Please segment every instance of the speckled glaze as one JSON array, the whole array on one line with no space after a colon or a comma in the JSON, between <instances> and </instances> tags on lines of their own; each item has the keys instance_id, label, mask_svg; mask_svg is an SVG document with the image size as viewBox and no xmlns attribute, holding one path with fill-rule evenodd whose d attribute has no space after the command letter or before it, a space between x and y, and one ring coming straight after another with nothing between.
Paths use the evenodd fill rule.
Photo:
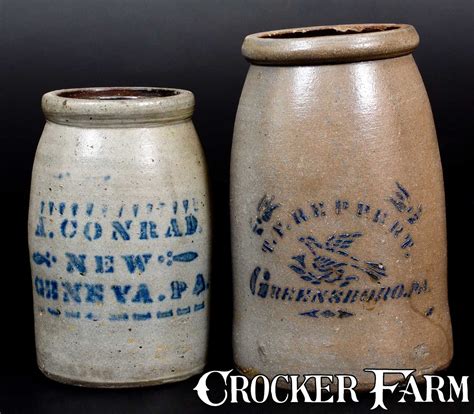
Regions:
<instances>
[{"instance_id":1,"label":"speckled glaze","mask_svg":"<svg viewBox=\"0 0 474 414\"><path fill-rule=\"evenodd\" d=\"M420 41L413 26L398 24L368 24L291 29L250 35L244 41L242 50L250 65L236 117L231 166L231 206L234 291L234 358L238 369L250 377L260 373L270 377L280 374L351 374L357 377L360 391L371 387L375 378L363 368L409 368L417 370L416 375L432 373L449 365L452 355L452 338L447 296L446 239L443 181L435 129L429 102L423 83L411 53Z\"/></svg>"},{"instance_id":2,"label":"speckled glaze","mask_svg":"<svg viewBox=\"0 0 474 414\"><path fill-rule=\"evenodd\" d=\"M32 177L29 218L29 242L33 283L35 327L38 366L45 375L61 382L96 387L131 387L178 381L200 372L205 364L208 326L207 301L209 285L210 221L206 166L200 143L191 119L194 106L193 93L184 90L161 88L89 88L54 91L43 96L42 107L47 121L37 149Z\"/></svg>"}]
</instances>

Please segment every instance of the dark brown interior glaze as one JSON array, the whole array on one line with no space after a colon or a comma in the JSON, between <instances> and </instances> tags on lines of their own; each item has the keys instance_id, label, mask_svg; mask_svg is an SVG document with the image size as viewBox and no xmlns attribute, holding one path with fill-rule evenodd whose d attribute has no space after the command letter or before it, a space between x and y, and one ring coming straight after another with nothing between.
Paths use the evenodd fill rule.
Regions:
<instances>
[{"instance_id":1,"label":"dark brown interior glaze","mask_svg":"<svg viewBox=\"0 0 474 414\"><path fill-rule=\"evenodd\" d=\"M261 38L286 39L312 37L334 36L341 35L346 35L366 33L370 33L393 30L400 28L400 26L394 25L384 25L362 26L344 27L320 28L310 29L311 30L300 29L267 33L261 36Z\"/></svg>"},{"instance_id":2,"label":"dark brown interior glaze","mask_svg":"<svg viewBox=\"0 0 474 414\"><path fill-rule=\"evenodd\" d=\"M160 98L178 95L180 92L176 90L160 89L122 89L118 88L114 89L95 90L91 89L87 89L72 91L68 91L58 94L58 96L67 98L82 99L109 100L141 99L146 98Z\"/></svg>"}]
</instances>

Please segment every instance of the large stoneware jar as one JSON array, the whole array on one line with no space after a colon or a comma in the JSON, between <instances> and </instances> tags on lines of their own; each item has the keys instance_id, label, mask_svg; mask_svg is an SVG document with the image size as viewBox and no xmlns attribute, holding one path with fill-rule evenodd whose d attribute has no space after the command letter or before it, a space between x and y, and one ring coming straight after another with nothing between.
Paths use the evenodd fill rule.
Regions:
<instances>
[{"instance_id":1,"label":"large stoneware jar","mask_svg":"<svg viewBox=\"0 0 474 414\"><path fill-rule=\"evenodd\" d=\"M159 88L98 88L54 91L43 96L42 107L47 120L36 154L32 178L29 219L29 242L32 273L37 356L40 369L50 378L73 384L104 387L138 386L181 380L201 371L205 363L208 319L209 255L210 232L208 191L205 161L199 140L191 120L194 106L193 93L183 90Z\"/></svg>"},{"instance_id":2,"label":"large stoneware jar","mask_svg":"<svg viewBox=\"0 0 474 414\"><path fill-rule=\"evenodd\" d=\"M250 35L245 39L242 50L250 65L237 113L232 154L231 191L232 246L235 301L234 328L234 355L237 368L249 376L285 374L351 374L357 376L360 390L370 387L374 380L374 373L364 372L364 368L415 368L417 376L447 367L452 357L452 339L447 293L445 214L442 172L435 130L429 100L412 54L420 41L414 27L400 24L368 24L290 29Z\"/></svg>"}]
</instances>

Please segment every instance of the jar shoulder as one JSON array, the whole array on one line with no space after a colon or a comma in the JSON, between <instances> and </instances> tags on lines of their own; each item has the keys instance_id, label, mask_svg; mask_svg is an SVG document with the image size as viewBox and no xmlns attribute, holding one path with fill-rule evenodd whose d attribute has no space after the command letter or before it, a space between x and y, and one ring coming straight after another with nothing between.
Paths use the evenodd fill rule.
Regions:
<instances>
[{"instance_id":1,"label":"jar shoulder","mask_svg":"<svg viewBox=\"0 0 474 414\"><path fill-rule=\"evenodd\" d=\"M68 166L74 169L103 168L107 166L118 169L140 168L147 169L147 167L172 168L173 163L176 167L184 166L191 167L195 164L203 164L204 158L199 138L191 121L187 122L157 127L127 128L83 128L69 127L49 122L45 126L37 148L35 159L35 168L62 168Z\"/></svg>"},{"instance_id":2,"label":"jar shoulder","mask_svg":"<svg viewBox=\"0 0 474 414\"><path fill-rule=\"evenodd\" d=\"M115 193L120 192L126 194L131 192L155 195L168 191L180 193L194 187L196 192L207 194L207 168L202 148L193 124L188 122L153 128L99 128L89 129L64 126L48 122L45 127L38 146L35 158L32 177L32 191L46 191L50 188L65 191L78 191L93 194L103 187Z\"/></svg>"}]
</instances>

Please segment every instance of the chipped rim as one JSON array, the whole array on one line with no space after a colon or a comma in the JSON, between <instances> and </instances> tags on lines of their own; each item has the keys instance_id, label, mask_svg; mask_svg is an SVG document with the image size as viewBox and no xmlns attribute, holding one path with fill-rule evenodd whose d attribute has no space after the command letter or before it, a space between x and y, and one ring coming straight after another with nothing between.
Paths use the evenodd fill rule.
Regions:
<instances>
[{"instance_id":1,"label":"chipped rim","mask_svg":"<svg viewBox=\"0 0 474 414\"><path fill-rule=\"evenodd\" d=\"M372 23L370 24L356 24L317 26L269 31L248 35L244 40L242 47L242 53L247 60L254 64L265 65L308 65L322 63L342 63L391 58L410 54L419 45L419 37L414 27L406 24L386 23Z\"/></svg>"},{"instance_id":2,"label":"chipped rim","mask_svg":"<svg viewBox=\"0 0 474 414\"><path fill-rule=\"evenodd\" d=\"M189 91L181 89L154 87L98 87L96 88L81 88L56 90L46 93L42 98L42 108L46 119L52 122L65 125L90 127L97 126L129 126L139 124L167 123L185 120L192 116L194 108L194 95Z\"/></svg>"}]
</instances>

